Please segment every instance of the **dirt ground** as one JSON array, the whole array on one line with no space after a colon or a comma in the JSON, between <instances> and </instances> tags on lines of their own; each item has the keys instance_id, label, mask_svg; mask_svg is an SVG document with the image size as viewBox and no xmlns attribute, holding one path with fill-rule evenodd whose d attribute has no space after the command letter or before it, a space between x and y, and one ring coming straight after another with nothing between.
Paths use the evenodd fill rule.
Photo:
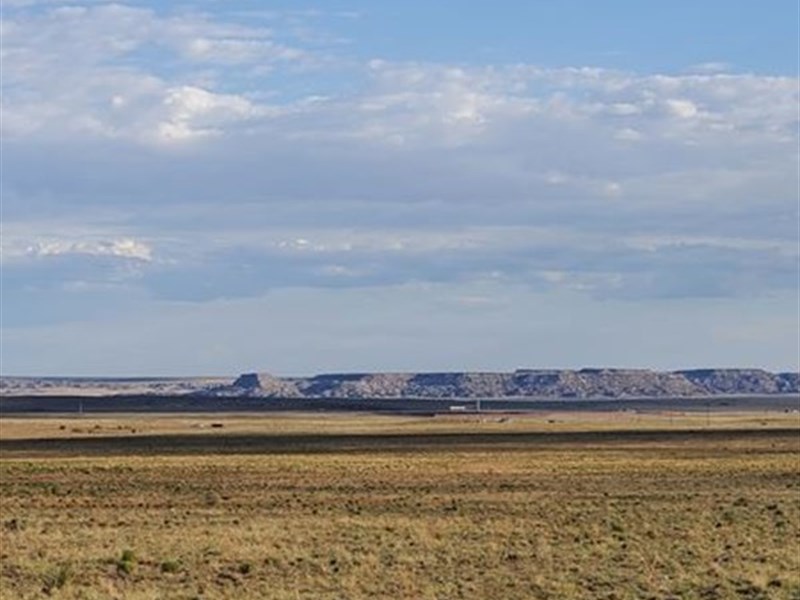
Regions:
<instances>
[{"instance_id":1,"label":"dirt ground","mask_svg":"<svg viewBox=\"0 0 800 600\"><path fill-rule=\"evenodd\" d=\"M201 415L0 419L0 597L5 598L492 598L700 598L800 598L800 428L796 413L620 414L452 415L425 418L360 415Z\"/></svg>"}]
</instances>

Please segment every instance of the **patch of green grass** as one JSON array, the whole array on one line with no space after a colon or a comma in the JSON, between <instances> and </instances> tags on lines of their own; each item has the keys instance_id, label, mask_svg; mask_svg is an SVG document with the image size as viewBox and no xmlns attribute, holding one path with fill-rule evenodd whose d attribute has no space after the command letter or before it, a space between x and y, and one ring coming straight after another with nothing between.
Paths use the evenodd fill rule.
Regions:
<instances>
[{"instance_id":1,"label":"patch of green grass","mask_svg":"<svg viewBox=\"0 0 800 600\"><path fill-rule=\"evenodd\" d=\"M181 566L180 561L176 560L167 560L160 563L160 571L163 573L176 573L180 570Z\"/></svg>"},{"instance_id":2,"label":"patch of green grass","mask_svg":"<svg viewBox=\"0 0 800 600\"><path fill-rule=\"evenodd\" d=\"M122 551L120 556L116 561L117 572L123 575L129 575L133 573L137 560L135 552L129 548Z\"/></svg>"}]
</instances>

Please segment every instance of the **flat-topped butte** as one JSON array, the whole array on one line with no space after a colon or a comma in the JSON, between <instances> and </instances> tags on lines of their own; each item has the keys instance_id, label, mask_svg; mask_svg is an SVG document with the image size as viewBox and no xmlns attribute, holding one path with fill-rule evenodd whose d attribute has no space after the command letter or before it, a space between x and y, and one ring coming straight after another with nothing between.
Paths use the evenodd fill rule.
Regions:
<instances>
[{"instance_id":1,"label":"flat-topped butte","mask_svg":"<svg viewBox=\"0 0 800 600\"><path fill-rule=\"evenodd\" d=\"M800 376L796 373L772 373L759 369L702 369L667 372L639 369L624 369L589 368L578 370L557 370L519 369L513 372L373 373L324 374L306 378L281 378L265 373L249 373L241 375L230 386L221 386L208 392L223 395L231 394L268 397L413 398L493 398L516 397L573 398L676 397L749 394L753 395L796 394L800 391Z\"/></svg>"},{"instance_id":2,"label":"flat-topped butte","mask_svg":"<svg viewBox=\"0 0 800 600\"><path fill-rule=\"evenodd\" d=\"M322 374L308 377L280 377L266 373L246 373L236 377L134 378L0 377L0 391L3 397L28 396L105 396L128 395L288 398L413 398L422 399L471 398L546 398L557 399L694 397L728 395L797 395L800 404L800 375L796 373L773 373L760 369L745 368L680 370L670 372L641 369L586 368L581 370L559 369L518 369L512 372L395 372Z\"/></svg>"}]
</instances>

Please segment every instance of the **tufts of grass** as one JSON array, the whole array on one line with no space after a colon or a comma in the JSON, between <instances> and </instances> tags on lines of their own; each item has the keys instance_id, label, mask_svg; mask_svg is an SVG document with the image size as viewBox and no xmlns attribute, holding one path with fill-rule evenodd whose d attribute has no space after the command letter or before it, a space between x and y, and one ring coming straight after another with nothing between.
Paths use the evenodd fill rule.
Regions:
<instances>
[{"instance_id":1,"label":"tufts of grass","mask_svg":"<svg viewBox=\"0 0 800 600\"><path fill-rule=\"evenodd\" d=\"M124 549L120 556L116 561L116 567L119 574L127 576L133 573L137 560L137 558L133 550L129 549Z\"/></svg>"},{"instance_id":2,"label":"tufts of grass","mask_svg":"<svg viewBox=\"0 0 800 600\"><path fill-rule=\"evenodd\" d=\"M181 569L181 564L179 560L167 560L160 563L160 571L163 573L176 573Z\"/></svg>"},{"instance_id":3,"label":"tufts of grass","mask_svg":"<svg viewBox=\"0 0 800 600\"><path fill-rule=\"evenodd\" d=\"M353 448L262 454L206 454L102 457L0 457L0 598L41 598L45 592L62 600L182 598L256 599L467 598L542 599L581 598L721 600L738 599L800 600L800 496L800 436L777 432L748 436L734 432L724 437L699 434L674 439L612 439L587 442L520 442L513 437L495 447L393 447ZM55 483L69 493L52 496L45 487Z\"/></svg>"},{"instance_id":4,"label":"tufts of grass","mask_svg":"<svg viewBox=\"0 0 800 600\"><path fill-rule=\"evenodd\" d=\"M249 574L252 570L252 564L249 562L242 562L237 566L237 570L241 575L245 575Z\"/></svg>"},{"instance_id":5,"label":"tufts of grass","mask_svg":"<svg viewBox=\"0 0 800 600\"><path fill-rule=\"evenodd\" d=\"M69 563L62 563L50 569L44 574L42 590L45 594L49 595L64 587L73 576L73 566Z\"/></svg>"}]
</instances>

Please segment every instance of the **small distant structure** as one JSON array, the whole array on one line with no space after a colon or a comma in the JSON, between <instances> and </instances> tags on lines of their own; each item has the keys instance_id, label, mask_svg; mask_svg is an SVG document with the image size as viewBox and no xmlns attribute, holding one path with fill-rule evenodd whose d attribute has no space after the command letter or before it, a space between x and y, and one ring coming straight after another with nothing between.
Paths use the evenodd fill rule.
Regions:
<instances>
[{"instance_id":1,"label":"small distant structure","mask_svg":"<svg viewBox=\"0 0 800 600\"><path fill-rule=\"evenodd\" d=\"M466 412L468 408L464 405L450 405L449 407L449 411L452 412Z\"/></svg>"}]
</instances>

